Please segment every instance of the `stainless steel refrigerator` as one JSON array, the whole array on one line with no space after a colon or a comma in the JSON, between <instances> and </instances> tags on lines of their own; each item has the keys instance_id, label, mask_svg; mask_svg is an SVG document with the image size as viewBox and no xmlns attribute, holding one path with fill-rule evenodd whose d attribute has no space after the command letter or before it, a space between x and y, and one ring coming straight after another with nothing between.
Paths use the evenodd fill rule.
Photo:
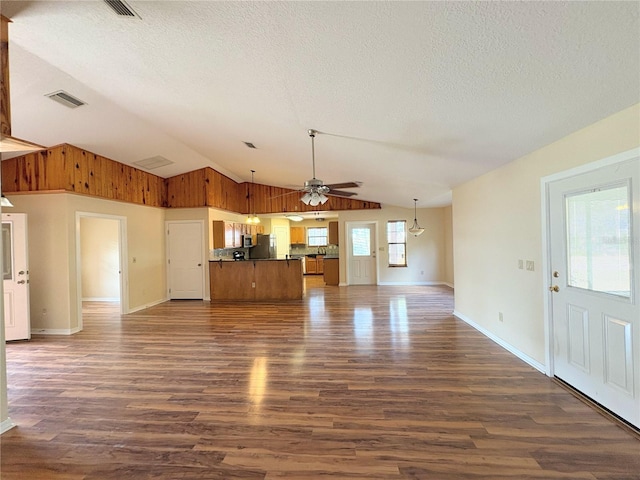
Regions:
<instances>
[{"instance_id":1,"label":"stainless steel refrigerator","mask_svg":"<svg viewBox=\"0 0 640 480\"><path fill-rule=\"evenodd\" d=\"M257 236L256 245L249 248L249 259L263 259L276 258L276 239L275 235L259 234Z\"/></svg>"}]
</instances>

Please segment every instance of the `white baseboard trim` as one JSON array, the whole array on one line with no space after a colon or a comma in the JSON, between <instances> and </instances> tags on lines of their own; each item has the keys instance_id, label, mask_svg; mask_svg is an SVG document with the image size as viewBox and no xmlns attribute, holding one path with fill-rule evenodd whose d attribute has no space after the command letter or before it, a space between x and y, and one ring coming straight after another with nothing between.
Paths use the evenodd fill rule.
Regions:
<instances>
[{"instance_id":1,"label":"white baseboard trim","mask_svg":"<svg viewBox=\"0 0 640 480\"><path fill-rule=\"evenodd\" d=\"M438 281L434 282L428 281L426 282L378 282L377 285L382 286L433 286L448 285L444 282Z\"/></svg>"},{"instance_id":2,"label":"white baseboard trim","mask_svg":"<svg viewBox=\"0 0 640 480\"><path fill-rule=\"evenodd\" d=\"M141 306L130 309L128 313L133 313L152 307L160 304L170 300L169 298L165 298Z\"/></svg>"},{"instance_id":3,"label":"white baseboard trim","mask_svg":"<svg viewBox=\"0 0 640 480\"><path fill-rule=\"evenodd\" d=\"M340 287L344 287L348 286L348 283L344 282L341 283L340 282L338 286Z\"/></svg>"},{"instance_id":4,"label":"white baseboard trim","mask_svg":"<svg viewBox=\"0 0 640 480\"><path fill-rule=\"evenodd\" d=\"M454 309L453 315L466 323L514 355L537 370L546 375L546 369L544 365L532 358L498 337L459 312Z\"/></svg>"},{"instance_id":5,"label":"white baseboard trim","mask_svg":"<svg viewBox=\"0 0 640 480\"><path fill-rule=\"evenodd\" d=\"M83 296L82 301L91 301L110 302L120 302L120 298L118 297L84 297Z\"/></svg>"},{"instance_id":6,"label":"white baseboard trim","mask_svg":"<svg viewBox=\"0 0 640 480\"><path fill-rule=\"evenodd\" d=\"M453 289L455 289L453 284L447 282L443 282L442 284L447 286Z\"/></svg>"},{"instance_id":7,"label":"white baseboard trim","mask_svg":"<svg viewBox=\"0 0 640 480\"><path fill-rule=\"evenodd\" d=\"M1 422L0 423L0 435L13 428L17 425L13 423L9 417Z\"/></svg>"},{"instance_id":8,"label":"white baseboard trim","mask_svg":"<svg viewBox=\"0 0 640 480\"><path fill-rule=\"evenodd\" d=\"M65 329L31 328L31 334L40 335L71 335L77 333L82 330L78 327L71 329Z\"/></svg>"}]
</instances>

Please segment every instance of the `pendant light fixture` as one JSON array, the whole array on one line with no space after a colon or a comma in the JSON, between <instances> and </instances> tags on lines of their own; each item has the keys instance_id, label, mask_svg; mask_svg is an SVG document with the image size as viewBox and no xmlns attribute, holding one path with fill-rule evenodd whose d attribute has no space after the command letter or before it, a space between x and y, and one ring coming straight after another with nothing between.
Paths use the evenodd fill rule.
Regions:
<instances>
[{"instance_id":1,"label":"pendant light fixture","mask_svg":"<svg viewBox=\"0 0 640 480\"><path fill-rule=\"evenodd\" d=\"M413 224L408 230L411 234L417 237L423 233L425 229L419 226L417 222L417 201L419 200L414 198L414 220Z\"/></svg>"},{"instance_id":2,"label":"pendant light fixture","mask_svg":"<svg viewBox=\"0 0 640 480\"><path fill-rule=\"evenodd\" d=\"M12 207L14 206L6 196L2 193L1 195L1 199L0 206L5 207Z\"/></svg>"},{"instance_id":3,"label":"pendant light fixture","mask_svg":"<svg viewBox=\"0 0 640 480\"><path fill-rule=\"evenodd\" d=\"M252 198L254 195L254 176L255 170L251 170L251 186L248 194L249 204L249 214L246 221L249 224L259 224L260 220L255 213L255 209L252 209Z\"/></svg>"}]
</instances>

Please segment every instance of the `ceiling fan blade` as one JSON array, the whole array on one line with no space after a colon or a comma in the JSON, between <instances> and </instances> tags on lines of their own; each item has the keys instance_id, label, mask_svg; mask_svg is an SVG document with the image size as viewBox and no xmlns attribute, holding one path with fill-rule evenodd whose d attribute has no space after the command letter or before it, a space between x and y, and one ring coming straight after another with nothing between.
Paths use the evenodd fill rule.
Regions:
<instances>
[{"instance_id":1,"label":"ceiling fan blade","mask_svg":"<svg viewBox=\"0 0 640 480\"><path fill-rule=\"evenodd\" d=\"M268 198L271 199L279 198L281 197L293 194L304 192L304 189L300 189L298 190L294 190L289 192L274 196Z\"/></svg>"},{"instance_id":2,"label":"ceiling fan blade","mask_svg":"<svg viewBox=\"0 0 640 480\"><path fill-rule=\"evenodd\" d=\"M331 189L327 194L328 195L338 196L345 197L349 197L357 195L357 193L353 192L344 191L336 190Z\"/></svg>"},{"instance_id":3,"label":"ceiling fan blade","mask_svg":"<svg viewBox=\"0 0 640 480\"><path fill-rule=\"evenodd\" d=\"M345 182L341 183L332 184L324 185L326 186L333 190L335 188L353 188L360 187L360 184L355 182Z\"/></svg>"}]
</instances>

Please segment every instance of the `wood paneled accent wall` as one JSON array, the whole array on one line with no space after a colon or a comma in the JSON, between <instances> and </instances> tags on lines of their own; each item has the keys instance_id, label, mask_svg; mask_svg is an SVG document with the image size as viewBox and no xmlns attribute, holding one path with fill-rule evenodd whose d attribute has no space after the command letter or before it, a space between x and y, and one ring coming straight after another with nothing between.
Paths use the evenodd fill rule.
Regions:
<instances>
[{"instance_id":1,"label":"wood paneled accent wall","mask_svg":"<svg viewBox=\"0 0 640 480\"><path fill-rule=\"evenodd\" d=\"M243 214L287 213L323 210L346 210L381 209L380 203L330 196L326 204L319 207L307 206L300 201L301 193L295 190L247 182L239 183L208 167L165 179L135 168L92 153L69 144L62 144L48 149L1 161L2 181L2 190L7 193L46 191L67 191L150 206L175 208L196 207L211 207Z\"/></svg>"},{"instance_id":2,"label":"wood paneled accent wall","mask_svg":"<svg viewBox=\"0 0 640 480\"><path fill-rule=\"evenodd\" d=\"M158 207L165 207L167 203L165 179L67 144L63 144L51 148L2 161L2 189L4 193L21 192L50 191L60 190L90 195L108 199Z\"/></svg>"},{"instance_id":3,"label":"wood paneled accent wall","mask_svg":"<svg viewBox=\"0 0 640 480\"><path fill-rule=\"evenodd\" d=\"M246 190L251 193L251 212L249 210L249 200L247 199L246 211L242 213L257 213L257 214L286 212L290 213L297 212L347 210L380 209L381 203L365 201L342 197L328 196L329 200L323 205L316 207L306 205L299 200L303 193L295 190L266 185L258 184L244 183Z\"/></svg>"},{"instance_id":4,"label":"wood paneled accent wall","mask_svg":"<svg viewBox=\"0 0 640 480\"><path fill-rule=\"evenodd\" d=\"M208 167L172 177L167 179L168 207L198 207L207 206L240 213L245 213L244 207L246 194L239 183L212 169Z\"/></svg>"},{"instance_id":5,"label":"wood paneled accent wall","mask_svg":"<svg viewBox=\"0 0 640 480\"><path fill-rule=\"evenodd\" d=\"M167 179L168 207L199 207L206 206L246 214L254 213L259 214L271 213L300 212L323 210L381 209L380 203L329 196L329 201L321 207L313 207L305 205L300 201L301 193L295 190L259 184L253 184L248 182L238 183L210 168L206 167L202 169L172 177Z\"/></svg>"}]
</instances>

